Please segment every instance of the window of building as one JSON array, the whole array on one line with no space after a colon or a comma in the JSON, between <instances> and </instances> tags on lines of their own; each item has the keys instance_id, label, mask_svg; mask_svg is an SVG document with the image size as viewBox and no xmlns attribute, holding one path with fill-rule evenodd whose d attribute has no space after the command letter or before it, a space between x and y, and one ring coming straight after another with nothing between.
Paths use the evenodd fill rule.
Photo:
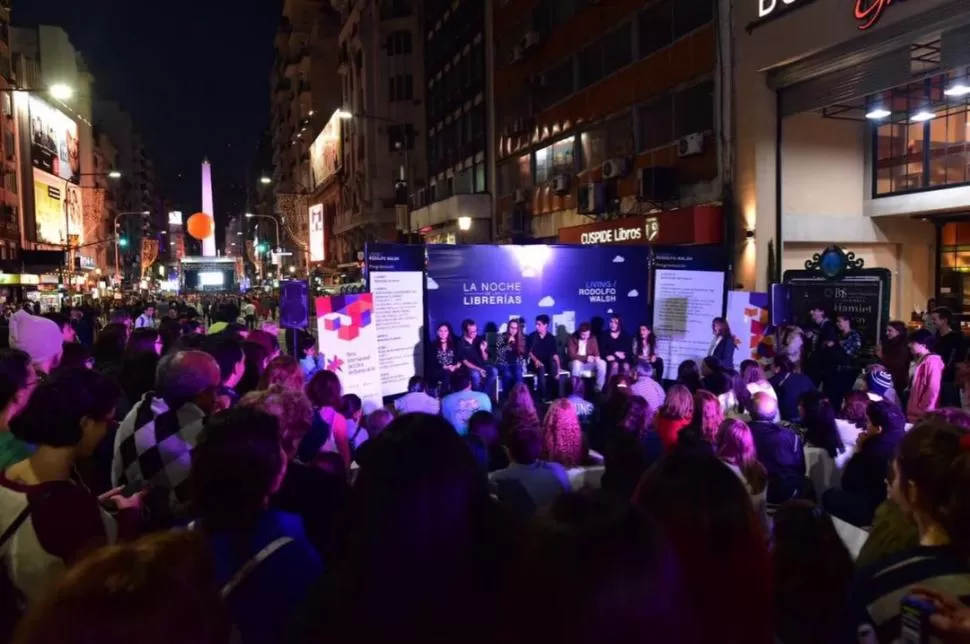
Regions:
<instances>
[{"instance_id":1,"label":"window of building","mask_svg":"<svg viewBox=\"0 0 970 644\"><path fill-rule=\"evenodd\" d=\"M673 19L674 39L679 38L696 29L712 21L714 0L677 0L673 5Z\"/></svg>"},{"instance_id":2,"label":"window of building","mask_svg":"<svg viewBox=\"0 0 970 644\"><path fill-rule=\"evenodd\" d=\"M389 82L389 100L394 101L413 100L413 79L411 74L390 77Z\"/></svg>"},{"instance_id":3,"label":"window of building","mask_svg":"<svg viewBox=\"0 0 970 644\"><path fill-rule=\"evenodd\" d=\"M604 68L604 75L608 75L631 63L633 59L633 30L631 22L627 22L604 37L603 42Z\"/></svg>"},{"instance_id":4,"label":"window of building","mask_svg":"<svg viewBox=\"0 0 970 644\"><path fill-rule=\"evenodd\" d=\"M0 104L2 104L2 112L4 116L12 116L12 94L9 92L2 92L0 95Z\"/></svg>"},{"instance_id":5,"label":"window of building","mask_svg":"<svg viewBox=\"0 0 970 644\"><path fill-rule=\"evenodd\" d=\"M565 23L581 9L589 5L588 0L539 0L533 12L533 20L536 29L543 33L547 33L549 29Z\"/></svg>"},{"instance_id":6,"label":"window of building","mask_svg":"<svg viewBox=\"0 0 970 644\"><path fill-rule=\"evenodd\" d=\"M3 183L4 187L7 191L12 193L16 195L18 191L17 186L16 174L7 172L3 176Z\"/></svg>"},{"instance_id":7,"label":"window of building","mask_svg":"<svg viewBox=\"0 0 970 644\"><path fill-rule=\"evenodd\" d=\"M675 110L675 137L679 138L694 133L703 132L713 129L714 107L713 82L708 81L683 90L674 96Z\"/></svg>"},{"instance_id":8,"label":"window of building","mask_svg":"<svg viewBox=\"0 0 970 644\"><path fill-rule=\"evenodd\" d=\"M486 193L486 169L484 163L477 163L474 168L474 191L477 193Z\"/></svg>"},{"instance_id":9,"label":"window of building","mask_svg":"<svg viewBox=\"0 0 970 644\"><path fill-rule=\"evenodd\" d=\"M573 58L570 57L535 77L533 83L534 106L536 111L540 111L558 102L574 92L574 73Z\"/></svg>"},{"instance_id":10,"label":"window of building","mask_svg":"<svg viewBox=\"0 0 970 644\"><path fill-rule=\"evenodd\" d=\"M582 169L587 170L600 167L606 159L606 132L603 127L584 132L580 135L582 162Z\"/></svg>"},{"instance_id":11,"label":"window of building","mask_svg":"<svg viewBox=\"0 0 970 644\"><path fill-rule=\"evenodd\" d=\"M672 142L674 138L673 111L673 101L671 95L667 95L639 108L639 114L641 138L640 151L648 150L666 145Z\"/></svg>"},{"instance_id":12,"label":"window of building","mask_svg":"<svg viewBox=\"0 0 970 644\"><path fill-rule=\"evenodd\" d=\"M567 174L571 176L575 173L574 155L575 143L575 136L571 136L535 152L536 164L536 183L541 184L551 180L555 174Z\"/></svg>"},{"instance_id":13,"label":"window of building","mask_svg":"<svg viewBox=\"0 0 970 644\"><path fill-rule=\"evenodd\" d=\"M635 149L635 141L632 111L607 122L605 126L606 142L606 158L633 157Z\"/></svg>"},{"instance_id":14,"label":"window of building","mask_svg":"<svg viewBox=\"0 0 970 644\"><path fill-rule=\"evenodd\" d=\"M413 126L408 124L403 126L393 125L389 125L387 129L387 135L389 151L392 152L398 151L405 147L409 150L414 149L415 133Z\"/></svg>"},{"instance_id":15,"label":"window of building","mask_svg":"<svg viewBox=\"0 0 970 644\"><path fill-rule=\"evenodd\" d=\"M673 2L669 0L662 1L645 9L640 15L638 20L639 38L639 54L641 58L651 54L669 45L673 40L673 13L672 8Z\"/></svg>"},{"instance_id":16,"label":"window of building","mask_svg":"<svg viewBox=\"0 0 970 644\"><path fill-rule=\"evenodd\" d=\"M400 55L412 53L412 35L410 31L404 30L399 30L388 35L386 39L386 50L389 55Z\"/></svg>"},{"instance_id":17,"label":"window of building","mask_svg":"<svg viewBox=\"0 0 970 644\"><path fill-rule=\"evenodd\" d=\"M5 130L3 143L4 145L4 154L7 158L12 160L15 156L16 151L15 148L15 139L13 133Z\"/></svg>"},{"instance_id":18,"label":"window of building","mask_svg":"<svg viewBox=\"0 0 970 644\"><path fill-rule=\"evenodd\" d=\"M603 60L603 45L602 41L595 41L580 51L577 57L578 77L578 88L584 88L600 80L604 75L603 71L604 67Z\"/></svg>"}]
</instances>

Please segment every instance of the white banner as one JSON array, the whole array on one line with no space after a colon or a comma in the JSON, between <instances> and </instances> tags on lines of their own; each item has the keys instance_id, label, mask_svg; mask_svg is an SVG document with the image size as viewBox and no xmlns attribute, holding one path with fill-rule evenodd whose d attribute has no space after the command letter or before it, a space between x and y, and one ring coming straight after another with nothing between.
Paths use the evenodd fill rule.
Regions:
<instances>
[{"instance_id":1,"label":"white banner","mask_svg":"<svg viewBox=\"0 0 970 644\"><path fill-rule=\"evenodd\" d=\"M367 413L383 405L382 399L377 329L373 319L373 296L369 293L319 297L315 301L317 320L319 353L323 356L327 369L337 374L341 382L344 393L354 393L360 397Z\"/></svg>"},{"instance_id":2,"label":"white banner","mask_svg":"<svg viewBox=\"0 0 970 644\"><path fill-rule=\"evenodd\" d=\"M654 331L658 340L658 354L665 360L667 378L675 380L678 367L683 361L690 360L699 361L708 355L713 336L712 319L723 315L724 273L717 271L697 271L658 269L655 274L654 315Z\"/></svg>"}]
</instances>

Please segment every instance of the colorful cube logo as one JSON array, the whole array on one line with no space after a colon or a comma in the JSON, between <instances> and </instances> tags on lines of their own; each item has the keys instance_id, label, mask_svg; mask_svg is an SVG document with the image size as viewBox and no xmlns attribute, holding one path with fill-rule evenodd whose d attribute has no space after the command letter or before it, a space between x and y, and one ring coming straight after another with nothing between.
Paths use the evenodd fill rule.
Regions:
<instances>
[{"instance_id":1,"label":"colorful cube logo","mask_svg":"<svg viewBox=\"0 0 970 644\"><path fill-rule=\"evenodd\" d=\"M360 335L361 328L369 326L372 322L372 302L369 297L365 299L361 294L352 294L317 298L316 303L317 317L323 319L323 329L328 332L335 332L338 338L345 341L352 341Z\"/></svg>"}]
</instances>

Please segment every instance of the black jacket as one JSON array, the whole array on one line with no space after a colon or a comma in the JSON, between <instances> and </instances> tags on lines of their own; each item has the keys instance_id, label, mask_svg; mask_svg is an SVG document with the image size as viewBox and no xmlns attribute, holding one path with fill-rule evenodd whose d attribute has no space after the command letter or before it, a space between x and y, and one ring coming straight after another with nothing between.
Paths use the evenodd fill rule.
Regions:
<instances>
[{"instance_id":1,"label":"black jacket","mask_svg":"<svg viewBox=\"0 0 970 644\"><path fill-rule=\"evenodd\" d=\"M866 439L859 449L846 464L841 481L842 490L852 493L864 499L871 513L875 513L876 508L886 499L886 476L903 433L883 434Z\"/></svg>"},{"instance_id":2,"label":"black jacket","mask_svg":"<svg viewBox=\"0 0 970 644\"><path fill-rule=\"evenodd\" d=\"M749 424L753 437L759 461L766 469L768 476L768 503L781 503L794 497L803 489L806 471L803 447L801 439L794 431L768 421L754 421Z\"/></svg>"},{"instance_id":3,"label":"black jacket","mask_svg":"<svg viewBox=\"0 0 970 644\"><path fill-rule=\"evenodd\" d=\"M725 336L714 348L710 356L717 359L722 369L734 370L734 354L735 350L734 339L732 336Z\"/></svg>"},{"instance_id":4,"label":"black jacket","mask_svg":"<svg viewBox=\"0 0 970 644\"><path fill-rule=\"evenodd\" d=\"M798 406L801 396L808 392L816 389L811 379L803 373L794 372L790 374L781 374L773 376L769 381L777 394L779 410L782 420L791 422L800 420Z\"/></svg>"},{"instance_id":5,"label":"black jacket","mask_svg":"<svg viewBox=\"0 0 970 644\"><path fill-rule=\"evenodd\" d=\"M951 330L950 332L938 338L934 352L943 359L944 369L942 381L950 383L954 382L956 371L956 364L965 360L966 354L966 343L962 334L959 330Z\"/></svg>"}]
</instances>

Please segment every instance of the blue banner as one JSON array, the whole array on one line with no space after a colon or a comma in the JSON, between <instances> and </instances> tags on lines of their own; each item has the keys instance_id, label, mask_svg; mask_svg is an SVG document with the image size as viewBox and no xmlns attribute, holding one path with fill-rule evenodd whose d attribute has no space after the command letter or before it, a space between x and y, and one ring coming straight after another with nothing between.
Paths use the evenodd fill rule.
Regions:
<instances>
[{"instance_id":1,"label":"blue banner","mask_svg":"<svg viewBox=\"0 0 970 644\"><path fill-rule=\"evenodd\" d=\"M368 243L366 247L365 258L365 270L368 276L371 271L386 272L420 272L424 270L425 260L425 249L423 245Z\"/></svg>"},{"instance_id":2,"label":"blue banner","mask_svg":"<svg viewBox=\"0 0 970 644\"><path fill-rule=\"evenodd\" d=\"M573 332L582 322L590 322L597 330L612 313L619 314L629 332L648 317L648 251L646 247L625 246L603 247L580 246L516 245L477 246L469 245L435 245L427 247L427 301L429 324L428 335L433 335L441 323L449 323L454 333L461 334L461 322L467 318L475 321L481 333L502 331L510 318L525 318L527 332L534 330L534 319L541 314L549 315L554 333L560 337Z\"/></svg>"}]
</instances>

